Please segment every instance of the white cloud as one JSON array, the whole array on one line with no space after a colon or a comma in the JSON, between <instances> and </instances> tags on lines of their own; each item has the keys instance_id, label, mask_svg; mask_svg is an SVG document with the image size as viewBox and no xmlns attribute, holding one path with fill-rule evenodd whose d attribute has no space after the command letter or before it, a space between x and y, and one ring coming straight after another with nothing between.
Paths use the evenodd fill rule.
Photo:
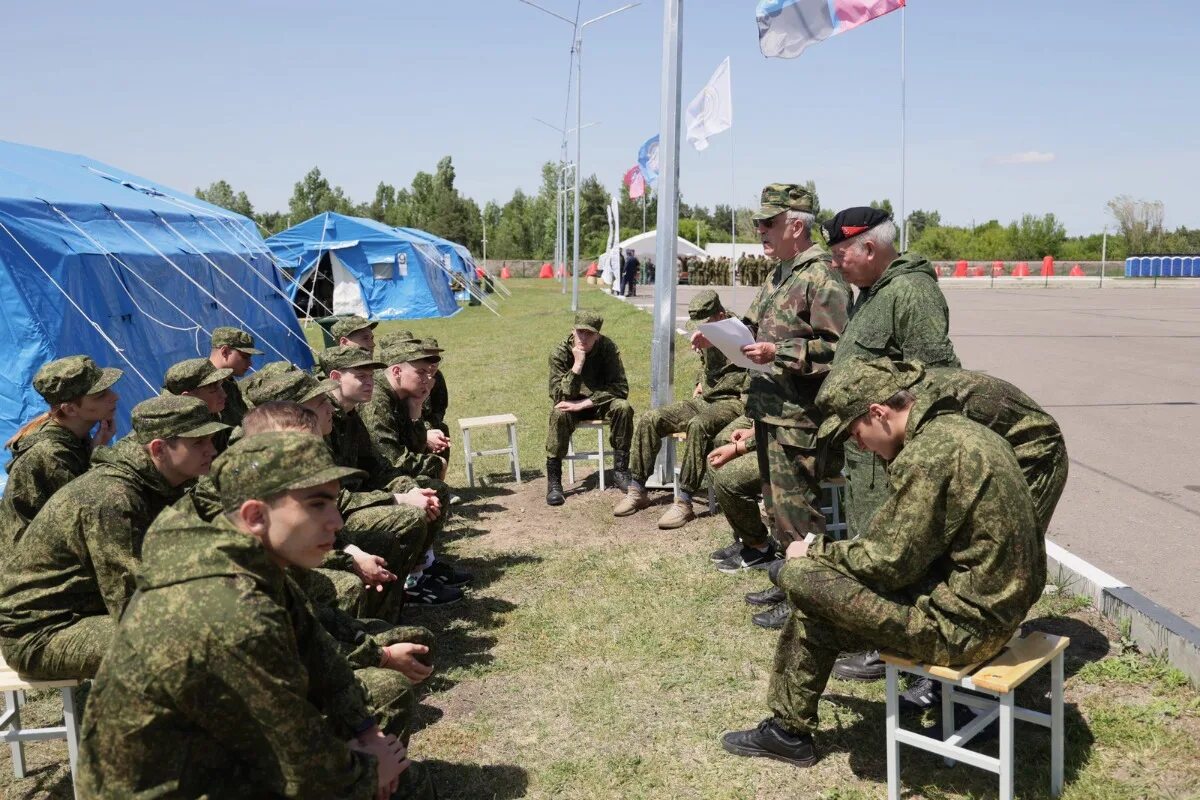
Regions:
<instances>
[{"instance_id":1,"label":"white cloud","mask_svg":"<svg viewBox=\"0 0 1200 800\"><path fill-rule=\"evenodd\" d=\"M1005 165L1017 165L1040 164L1053 162L1056 158L1056 153L1031 150L1023 152L1014 153L998 157L994 159L995 163Z\"/></svg>"}]
</instances>

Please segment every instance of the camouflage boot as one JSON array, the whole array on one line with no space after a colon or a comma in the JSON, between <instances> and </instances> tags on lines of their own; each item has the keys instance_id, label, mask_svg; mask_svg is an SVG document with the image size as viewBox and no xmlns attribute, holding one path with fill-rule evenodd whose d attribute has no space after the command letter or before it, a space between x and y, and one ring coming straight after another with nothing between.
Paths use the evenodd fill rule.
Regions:
<instances>
[{"instance_id":1,"label":"camouflage boot","mask_svg":"<svg viewBox=\"0 0 1200 800\"><path fill-rule=\"evenodd\" d=\"M566 502L562 484L562 460L558 458L548 458L546 464L547 488L546 501L549 506L561 506Z\"/></svg>"},{"instance_id":2,"label":"camouflage boot","mask_svg":"<svg viewBox=\"0 0 1200 800\"><path fill-rule=\"evenodd\" d=\"M657 524L658 528L666 530L680 528L696 518L691 500L675 499L675 501L659 519Z\"/></svg>"},{"instance_id":3,"label":"camouflage boot","mask_svg":"<svg viewBox=\"0 0 1200 800\"><path fill-rule=\"evenodd\" d=\"M635 485L631 484L628 489L626 496L621 499L616 505L613 510L613 515L617 517L629 516L642 509L647 508L650 504L647 492L644 488L639 488Z\"/></svg>"}]
</instances>

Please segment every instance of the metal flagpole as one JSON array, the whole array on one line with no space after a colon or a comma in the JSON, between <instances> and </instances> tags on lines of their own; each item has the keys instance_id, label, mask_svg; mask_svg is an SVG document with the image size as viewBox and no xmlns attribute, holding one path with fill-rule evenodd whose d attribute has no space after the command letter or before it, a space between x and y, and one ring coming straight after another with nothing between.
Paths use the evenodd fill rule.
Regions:
<instances>
[{"instance_id":1,"label":"metal flagpole","mask_svg":"<svg viewBox=\"0 0 1200 800\"><path fill-rule=\"evenodd\" d=\"M651 402L654 409L674 402L673 379L675 328L678 216L678 192L681 95L680 91L682 56L682 0L664 0L663 49L660 120L659 173L657 218L655 295L651 374ZM666 483L673 479L673 454L668 446L662 449L656 468L658 482Z\"/></svg>"},{"instance_id":2,"label":"metal flagpole","mask_svg":"<svg viewBox=\"0 0 1200 800\"><path fill-rule=\"evenodd\" d=\"M902 253L908 250L908 237L905 213L906 165L906 100L905 77L905 23L906 5L902 5L900 9L901 13L900 62L900 82L901 86L900 109L900 196L899 205L900 247Z\"/></svg>"},{"instance_id":3,"label":"metal flagpole","mask_svg":"<svg viewBox=\"0 0 1200 800\"><path fill-rule=\"evenodd\" d=\"M736 287L737 281L736 234L736 158L734 136L734 132L731 124L729 129L731 149L731 202L730 206L731 220L731 244L730 267L731 284ZM731 61L729 70L731 74ZM732 82L730 73L730 86ZM731 107L731 95L729 99Z\"/></svg>"}]
</instances>

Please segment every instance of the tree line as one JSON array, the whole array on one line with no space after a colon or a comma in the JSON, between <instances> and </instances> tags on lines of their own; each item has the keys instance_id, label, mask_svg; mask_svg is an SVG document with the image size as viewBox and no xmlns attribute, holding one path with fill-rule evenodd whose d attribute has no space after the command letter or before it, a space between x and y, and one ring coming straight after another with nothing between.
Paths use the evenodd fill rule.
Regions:
<instances>
[{"instance_id":1,"label":"tree line","mask_svg":"<svg viewBox=\"0 0 1200 800\"><path fill-rule=\"evenodd\" d=\"M474 253L481 254L485 229L489 258L547 260L553 258L559 166L551 161L542 165L540 186L534 195L517 188L508 202L480 204L457 191L452 157L446 156L438 162L433 173L419 171L406 188L380 181L371 201L354 202L315 167L296 183L286 211L257 212L247 195L222 179L194 192L197 197L254 219L267 237L325 211L370 218L391 226L417 228L465 245ZM1053 213L1027 214L1006 224L994 219L968 226L943 225L939 211L919 209L908 214L909 249L935 260L1034 260L1050 254L1060 261L1100 261L1104 236L1100 233L1071 237ZM1200 254L1200 229L1164 229L1164 204L1120 195L1106 204L1114 226L1107 238L1107 258L1114 261L1141 254ZM757 242L750 208L718 204L712 209L687 203L680 197L679 234L702 247L711 242L729 242L733 228L738 242ZM594 174L580 182L580 256L590 261L599 255L607 241L610 192ZM618 204L622 239L657 226L657 197L631 199L625 187L619 184ZM566 217L570 250L573 200L568 193ZM886 198L869 203L892 213L892 203ZM832 218L833 210L823 208L817 216L820 223ZM807 185L816 197L816 187L810 180Z\"/></svg>"}]
</instances>

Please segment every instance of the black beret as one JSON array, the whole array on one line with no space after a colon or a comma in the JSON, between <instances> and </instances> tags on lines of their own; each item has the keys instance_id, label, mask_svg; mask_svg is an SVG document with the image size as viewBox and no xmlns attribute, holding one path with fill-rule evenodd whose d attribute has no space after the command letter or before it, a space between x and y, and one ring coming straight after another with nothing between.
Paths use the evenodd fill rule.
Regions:
<instances>
[{"instance_id":1,"label":"black beret","mask_svg":"<svg viewBox=\"0 0 1200 800\"><path fill-rule=\"evenodd\" d=\"M890 215L883 210L869 207L851 207L838 212L832 219L822 225L823 230L827 243L831 246L855 236L891 219Z\"/></svg>"}]
</instances>

